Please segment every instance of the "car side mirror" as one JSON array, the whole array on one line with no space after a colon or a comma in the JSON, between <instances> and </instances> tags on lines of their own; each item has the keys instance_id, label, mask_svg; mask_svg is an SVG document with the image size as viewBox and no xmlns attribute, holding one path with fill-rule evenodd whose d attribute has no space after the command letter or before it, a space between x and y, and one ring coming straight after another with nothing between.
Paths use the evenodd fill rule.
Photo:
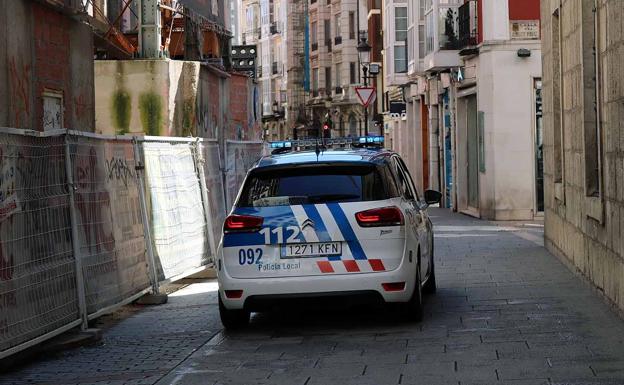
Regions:
<instances>
[{"instance_id":1,"label":"car side mirror","mask_svg":"<svg viewBox=\"0 0 624 385\"><path fill-rule=\"evenodd\" d=\"M440 203L442 196L443 195L439 192L434 190L426 190L424 194L424 198L426 203L430 205Z\"/></svg>"}]
</instances>

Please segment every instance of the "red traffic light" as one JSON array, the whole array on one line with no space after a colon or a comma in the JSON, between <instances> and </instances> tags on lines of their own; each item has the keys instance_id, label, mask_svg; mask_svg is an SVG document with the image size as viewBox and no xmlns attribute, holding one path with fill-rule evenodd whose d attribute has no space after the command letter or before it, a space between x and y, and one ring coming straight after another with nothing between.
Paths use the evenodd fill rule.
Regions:
<instances>
[{"instance_id":1,"label":"red traffic light","mask_svg":"<svg viewBox=\"0 0 624 385\"><path fill-rule=\"evenodd\" d=\"M323 125L323 130L327 131L328 130L330 129L329 123L328 125L327 123Z\"/></svg>"}]
</instances>

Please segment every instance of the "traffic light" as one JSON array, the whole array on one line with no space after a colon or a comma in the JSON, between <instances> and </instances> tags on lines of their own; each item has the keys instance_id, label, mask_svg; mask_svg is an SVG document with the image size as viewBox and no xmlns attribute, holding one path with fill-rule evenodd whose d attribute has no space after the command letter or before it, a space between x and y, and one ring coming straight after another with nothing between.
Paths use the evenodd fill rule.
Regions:
<instances>
[{"instance_id":1,"label":"traffic light","mask_svg":"<svg viewBox=\"0 0 624 385\"><path fill-rule=\"evenodd\" d=\"M330 138L331 136L331 131L333 123L332 122L331 118L327 117L322 127L323 129L323 137L326 138Z\"/></svg>"}]
</instances>

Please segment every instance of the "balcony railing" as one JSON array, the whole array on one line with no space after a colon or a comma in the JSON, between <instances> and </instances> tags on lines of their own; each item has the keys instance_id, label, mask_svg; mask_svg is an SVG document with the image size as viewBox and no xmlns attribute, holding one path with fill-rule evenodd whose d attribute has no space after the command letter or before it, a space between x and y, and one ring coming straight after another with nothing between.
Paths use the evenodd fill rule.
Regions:
<instances>
[{"instance_id":1,"label":"balcony railing","mask_svg":"<svg viewBox=\"0 0 624 385\"><path fill-rule=\"evenodd\" d=\"M336 36L334 39L334 44L337 45L343 44L342 43L342 36Z\"/></svg>"},{"instance_id":2,"label":"balcony railing","mask_svg":"<svg viewBox=\"0 0 624 385\"><path fill-rule=\"evenodd\" d=\"M273 75L277 75L279 72L278 63L276 62L272 62L272 73Z\"/></svg>"},{"instance_id":3,"label":"balcony railing","mask_svg":"<svg viewBox=\"0 0 624 385\"><path fill-rule=\"evenodd\" d=\"M335 94L337 95L341 95L343 92L343 88L338 86L339 87L335 87Z\"/></svg>"},{"instance_id":4,"label":"balcony railing","mask_svg":"<svg viewBox=\"0 0 624 385\"><path fill-rule=\"evenodd\" d=\"M459 48L462 49L467 47L476 46L478 42L477 1L475 0L470 0L459 8Z\"/></svg>"},{"instance_id":5,"label":"balcony railing","mask_svg":"<svg viewBox=\"0 0 624 385\"><path fill-rule=\"evenodd\" d=\"M327 39L326 38L325 43L326 48L327 46L328 52L332 52L332 43L331 39Z\"/></svg>"},{"instance_id":6,"label":"balcony railing","mask_svg":"<svg viewBox=\"0 0 624 385\"><path fill-rule=\"evenodd\" d=\"M317 51L318 49L318 42L314 43L312 43L311 46L311 50L313 51Z\"/></svg>"}]
</instances>

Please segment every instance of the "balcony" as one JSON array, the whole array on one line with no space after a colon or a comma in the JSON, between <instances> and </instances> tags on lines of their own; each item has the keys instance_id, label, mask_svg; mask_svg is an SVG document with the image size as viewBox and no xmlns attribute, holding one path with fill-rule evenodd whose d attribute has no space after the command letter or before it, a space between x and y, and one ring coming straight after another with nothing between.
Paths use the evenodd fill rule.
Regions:
<instances>
[{"instance_id":1,"label":"balcony","mask_svg":"<svg viewBox=\"0 0 624 385\"><path fill-rule=\"evenodd\" d=\"M336 95L342 95L343 91L343 88L338 86L337 88L336 86L334 91Z\"/></svg>"},{"instance_id":2,"label":"balcony","mask_svg":"<svg viewBox=\"0 0 624 385\"><path fill-rule=\"evenodd\" d=\"M326 48L327 46L328 52L332 52L332 43L331 39L327 39L326 38L325 43Z\"/></svg>"},{"instance_id":3,"label":"balcony","mask_svg":"<svg viewBox=\"0 0 624 385\"><path fill-rule=\"evenodd\" d=\"M316 43L311 43L311 51L317 51L318 49L318 42L314 42Z\"/></svg>"},{"instance_id":4,"label":"balcony","mask_svg":"<svg viewBox=\"0 0 624 385\"><path fill-rule=\"evenodd\" d=\"M477 0L470 0L459 8L459 25L458 48L463 49L476 46L478 43L478 35L477 4Z\"/></svg>"},{"instance_id":5,"label":"balcony","mask_svg":"<svg viewBox=\"0 0 624 385\"><path fill-rule=\"evenodd\" d=\"M278 75L279 73L278 63L276 62L272 62L272 75Z\"/></svg>"},{"instance_id":6,"label":"balcony","mask_svg":"<svg viewBox=\"0 0 624 385\"><path fill-rule=\"evenodd\" d=\"M336 36L334 39L334 44L337 45L343 44L342 43L342 36Z\"/></svg>"}]
</instances>

